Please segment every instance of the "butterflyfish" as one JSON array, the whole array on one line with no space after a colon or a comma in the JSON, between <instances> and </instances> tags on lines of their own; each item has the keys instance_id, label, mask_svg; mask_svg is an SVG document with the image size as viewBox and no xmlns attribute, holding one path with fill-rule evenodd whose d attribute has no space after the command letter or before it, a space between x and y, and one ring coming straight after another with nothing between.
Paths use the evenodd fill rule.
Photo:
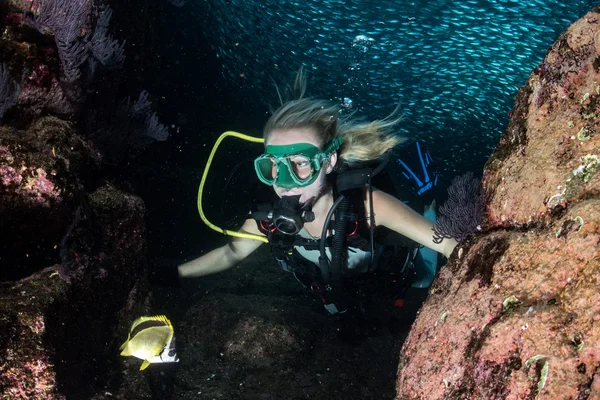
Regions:
<instances>
[{"instance_id":1,"label":"butterflyfish","mask_svg":"<svg viewBox=\"0 0 600 400\"><path fill-rule=\"evenodd\" d=\"M156 363L179 362L176 353L174 331L172 324L164 314L158 316L143 316L136 319L131 326L128 338L120 348L121 352L121 356L132 356L144 360L139 370L145 370L151 363Z\"/></svg>"}]
</instances>

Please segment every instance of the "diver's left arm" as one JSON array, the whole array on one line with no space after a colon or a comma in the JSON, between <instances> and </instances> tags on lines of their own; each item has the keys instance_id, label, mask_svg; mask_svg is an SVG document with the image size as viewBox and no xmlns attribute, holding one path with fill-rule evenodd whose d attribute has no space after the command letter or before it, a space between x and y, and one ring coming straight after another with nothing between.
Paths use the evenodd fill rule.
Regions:
<instances>
[{"instance_id":1,"label":"diver's left arm","mask_svg":"<svg viewBox=\"0 0 600 400\"><path fill-rule=\"evenodd\" d=\"M384 226L401 234L412 240L444 255L448 258L457 244L456 240L444 238L441 243L435 243L433 240L434 231L432 222L428 220L395 197L374 188L373 193L373 205L375 226ZM366 208L369 211L369 200L367 191Z\"/></svg>"}]
</instances>

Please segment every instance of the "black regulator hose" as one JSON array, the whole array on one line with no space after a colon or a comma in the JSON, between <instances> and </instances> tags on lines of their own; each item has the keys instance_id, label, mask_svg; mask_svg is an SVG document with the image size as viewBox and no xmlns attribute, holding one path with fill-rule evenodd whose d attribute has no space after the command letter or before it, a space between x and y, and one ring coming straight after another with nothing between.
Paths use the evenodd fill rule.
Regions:
<instances>
[{"instance_id":1,"label":"black regulator hose","mask_svg":"<svg viewBox=\"0 0 600 400\"><path fill-rule=\"evenodd\" d=\"M323 229L320 244L321 254L319 258L320 267L326 266L326 270L322 270L323 277L326 283L330 283L334 290L338 290L342 288L342 272L343 268L347 262L347 252L343 251L346 244L346 234L348 222L347 214L350 206L350 198L344 195L342 190L339 191L339 195L331 208L326 218ZM334 232L331 249L331 264L328 263L325 249L327 230L332 217L335 213L336 217L334 228ZM342 164L337 178L349 169L347 165ZM337 185L339 189L341 185Z\"/></svg>"},{"instance_id":2,"label":"black regulator hose","mask_svg":"<svg viewBox=\"0 0 600 400\"><path fill-rule=\"evenodd\" d=\"M334 289L337 290L342 288L342 272L347 263L347 257L348 253L343 251L346 245L346 233L348 222L347 215L350 205L350 199L346 196L341 195L341 199L336 214L337 215L334 226L335 226L335 234L333 235L331 268L330 272L331 276L331 283Z\"/></svg>"},{"instance_id":3,"label":"black regulator hose","mask_svg":"<svg viewBox=\"0 0 600 400\"><path fill-rule=\"evenodd\" d=\"M329 284L332 280L330 265L326 252L327 236L327 232L329 228L330 222L335 212L345 198L345 196L340 194L330 209L325 219L321 234L320 247L319 266L325 283ZM332 253L332 259L333 257L333 251Z\"/></svg>"}]
</instances>

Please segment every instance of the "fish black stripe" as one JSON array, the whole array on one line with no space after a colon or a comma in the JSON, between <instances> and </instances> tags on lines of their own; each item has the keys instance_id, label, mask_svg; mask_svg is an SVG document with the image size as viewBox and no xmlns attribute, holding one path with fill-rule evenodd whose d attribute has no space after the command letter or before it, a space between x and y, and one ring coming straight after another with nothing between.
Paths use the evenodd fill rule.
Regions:
<instances>
[{"instance_id":1,"label":"fish black stripe","mask_svg":"<svg viewBox=\"0 0 600 400\"><path fill-rule=\"evenodd\" d=\"M166 323L163 321L149 320L141 323L136 326L131 333L131 338L135 337L138 333L145 329L151 328L154 327L166 326Z\"/></svg>"}]
</instances>

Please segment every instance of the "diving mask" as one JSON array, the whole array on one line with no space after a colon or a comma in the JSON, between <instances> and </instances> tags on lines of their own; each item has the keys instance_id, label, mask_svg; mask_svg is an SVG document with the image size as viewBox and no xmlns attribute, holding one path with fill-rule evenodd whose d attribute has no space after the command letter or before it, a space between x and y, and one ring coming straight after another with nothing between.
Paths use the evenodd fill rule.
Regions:
<instances>
[{"instance_id":1,"label":"diving mask","mask_svg":"<svg viewBox=\"0 0 600 400\"><path fill-rule=\"evenodd\" d=\"M321 170L323 165L325 165L332 153L338 150L344 140L341 138L336 138L322 153L317 147L312 144L306 143L298 143L287 145L267 145L264 154L257 158L254 163L255 169L259 179L264 183L268 185L276 185L285 189L309 186L316 180Z\"/></svg>"}]
</instances>

